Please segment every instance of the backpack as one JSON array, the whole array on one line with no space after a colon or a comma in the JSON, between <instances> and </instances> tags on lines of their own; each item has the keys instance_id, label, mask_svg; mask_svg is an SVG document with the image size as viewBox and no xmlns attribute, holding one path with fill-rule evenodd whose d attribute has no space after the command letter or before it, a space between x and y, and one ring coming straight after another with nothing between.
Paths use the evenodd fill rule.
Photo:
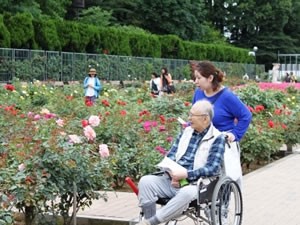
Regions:
<instances>
[{"instance_id":1,"label":"backpack","mask_svg":"<svg viewBox=\"0 0 300 225\"><path fill-rule=\"evenodd\" d=\"M152 86L151 84L152 90L150 91L154 94L158 94L159 93L158 88L153 79L152 82Z\"/></svg>"}]
</instances>

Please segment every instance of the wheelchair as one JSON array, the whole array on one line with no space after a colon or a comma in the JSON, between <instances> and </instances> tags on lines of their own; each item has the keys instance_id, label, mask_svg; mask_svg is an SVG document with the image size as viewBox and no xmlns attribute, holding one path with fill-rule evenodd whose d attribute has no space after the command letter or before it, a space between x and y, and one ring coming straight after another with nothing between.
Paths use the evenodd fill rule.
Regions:
<instances>
[{"instance_id":1,"label":"wheelchair","mask_svg":"<svg viewBox=\"0 0 300 225\"><path fill-rule=\"evenodd\" d=\"M239 186L236 181L232 180L230 177L220 174L220 175L207 178L200 178L195 185L197 185L198 195L197 199L191 202L186 210L182 214L180 217L171 220L165 223L165 225L171 225L188 224L181 221L189 218L197 225L241 225L242 221L243 209L243 204L241 191ZM162 207L167 204L170 199L159 199L156 203ZM140 222L143 218L143 213L141 210L139 217Z\"/></svg>"}]
</instances>

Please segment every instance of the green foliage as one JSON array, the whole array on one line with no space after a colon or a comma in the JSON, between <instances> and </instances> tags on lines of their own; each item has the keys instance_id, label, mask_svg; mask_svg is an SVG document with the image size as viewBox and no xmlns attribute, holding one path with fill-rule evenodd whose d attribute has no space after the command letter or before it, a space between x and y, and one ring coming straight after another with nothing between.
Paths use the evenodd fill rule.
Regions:
<instances>
[{"instance_id":1,"label":"green foliage","mask_svg":"<svg viewBox=\"0 0 300 225\"><path fill-rule=\"evenodd\" d=\"M264 88L263 92L256 84L252 84L237 90L238 95L250 108L253 114L252 122L245 136L241 141L242 157L242 161L249 166L252 162L259 161L259 162L270 161L273 155L277 153L279 148L282 144L293 145L298 144L300 135L299 130L299 110L297 102L299 103L299 91L295 94L291 95L281 90L269 89Z\"/></svg>"},{"instance_id":2,"label":"green foliage","mask_svg":"<svg viewBox=\"0 0 300 225\"><path fill-rule=\"evenodd\" d=\"M47 16L41 16L34 19L31 14L27 13L13 15L5 15L4 24L11 32L18 34L11 36L11 46L17 48L41 48L47 50L51 50L80 52L101 53L113 55L127 55L150 57L154 57L191 59L195 60L208 59L218 61L239 61L249 62L251 57L248 56L248 51L244 50L237 51L236 49L225 45L216 45L187 42L175 35L162 35L158 36L136 27L128 26L105 27L92 24L89 19L85 22L63 21L59 19L54 20ZM71 66L64 72L68 73L72 70Z\"/></svg>"},{"instance_id":3,"label":"green foliage","mask_svg":"<svg viewBox=\"0 0 300 225\"><path fill-rule=\"evenodd\" d=\"M40 48L44 50L60 50L61 48L59 37L56 29L55 22L47 17L43 17L43 19L41 20L34 20L33 22L35 34L35 40Z\"/></svg>"},{"instance_id":4,"label":"green foliage","mask_svg":"<svg viewBox=\"0 0 300 225\"><path fill-rule=\"evenodd\" d=\"M16 48L34 48L35 46L34 32L33 23L33 18L31 14L29 13L17 13L17 14L4 19L5 24L9 31L9 32L14 35L11 35L11 47Z\"/></svg>"},{"instance_id":5,"label":"green foliage","mask_svg":"<svg viewBox=\"0 0 300 225\"><path fill-rule=\"evenodd\" d=\"M147 106L151 112L155 115L167 115L168 117L172 117L181 116L182 112L185 118L186 116L184 113L184 107L185 109L184 103L181 99L175 98L169 97L171 98L160 98L155 101L150 101Z\"/></svg>"},{"instance_id":6,"label":"green foliage","mask_svg":"<svg viewBox=\"0 0 300 225\"><path fill-rule=\"evenodd\" d=\"M0 209L0 224L7 225L12 225L14 224L14 220L11 212Z\"/></svg>"},{"instance_id":7,"label":"green foliage","mask_svg":"<svg viewBox=\"0 0 300 225\"><path fill-rule=\"evenodd\" d=\"M112 13L113 12L104 10L99 7L90 7L88 8L83 10L80 14L78 20L79 21L82 23L86 24L93 25L100 27L107 27L110 25L111 15Z\"/></svg>"},{"instance_id":8,"label":"green foliage","mask_svg":"<svg viewBox=\"0 0 300 225\"><path fill-rule=\"evenodd\" d=\"M161 53L163 58L182 58L179 56L184 55L184 46L181 39L178 37L174 35L166 35L164 36L160 36L161 48Z\"/></svg>"},{"instance_id":9,"label":"green foliage","mask_svg":"<svg viewBox=\"0 0 300 225\"><path fill-rule=\"evenodd\" d=\"M139 27L149 31L155 35L175 35L185 41L194 41L208 44L225 45L230 45L241 48L245 48L247 52L254 46L258 46L257 63L266 65L270 70L273 62L277 61L277 53L299 53L299 13L300 6L298 0L275 0L271 2L267 1L241 0L237 2L225 1L212 1L196 0L192 1L182 0L167 0L162 2L157 0L149 1L142 0L136 1L132 0L128 1L119 0L109 1L98 1L86 0L86 9L72 8L72 0L32 0L13 1L2 0L0 13L5 14L9 17L25 13L29 14L37 20L44 20L45 15L51 18L59 19L61 23L70 22L65 20L81 21L85 24L93 25L97 28L102 27L107 27L112 24L118 28L123 25ZM88 46L81 46L94 37L85 37L82 43L78 43L78 37L73 34L71 38L75 38L74 43L64 42L67 46L59 46L57 42L51 43L44 49L71 51L78 49L84 52L98 53L105 49L101 44L98 37L88 42ZM245 53L217 47L211 52L207 52L210 60L232 62L254 62ZM34 41L41 43L42 39L34 40L33 35L38 39L39 35L34 35L28 33L24 35L13 35L10 39L11 46L18 48L40 48L46 43L36 46ZM105 45L110 47L112 53L120 55L130 55L131 51L128 46L119 48L112 47L105 43ZM196 53L190 54L186 51L174 56L169 54L167 58L174 58L191 59ZM145 56L149 54L140 46L148 46L148 43L138 44L141 51L136 53L137 49L132 50L134 55ZM4 22L11 33L20 29L13 27L20 23ZM118 44L130 45L127 39L122 43L119 37L112 40L119 39ZM155 49L153 57L166 54L165 52L158 54L159 49ZM199 60L203 59L203 55L198 53L199 57L193 59ZM25 28L29 24L19 24ZM21 42L20 37L27 40ZM184 49L193 50L189 46ZM52 31L48 35L56 33ZM123 31L119 35L124 36ZM5 46L10 43L5 42ZM228 40L225 41L225 35Z\"/></svg>"},{"instance_id":10,"label":"green foliage","mask_svg":"<svg viewBox=\"0 0 300 225\"><path fill-rule=\"evenodd\" d=\"M101 28L99 29L100 33L100 45L101 49L107 49L109 52L109 54L116 55L132 55L131 50L129 46L129 35L126 33L115 28Z\"/></svg>"},{"instance_id":11,"label":"green foliage","mask_svg":"<svg viewBox=\"0 0 300 225\"><path fill-rule=\"evenodd\" d=\"M28 13L32 15L33 17L37 17L41 15L41 11L39 7L39 5L36 1L28 0L21 0L23 1L17 0L2 0L1 2L0 13L9 13L12 15L19 13Z\"/></svg>"},{"instance_id":12,"label":"green foliage","mask_svg":"<svg viewBox=\"0 0 300 225\"><path fill-rule=\"evenodd\" d=\"M139 2L138 9L140 10L136 10L136 17L140 19L140 26L156 34L163 35L173 34L179 37L184 40L199 40L200 38L202 28L201 24L205 21L206 12L204 9L204 1L169 0L163 1L154 0L150 1L143 0Z\"/></svg>"},{"instance_id":13,"label":"green foliage","mask_svg":"<svg viewBox=\"0 0 300 225\"><path fill-rule=\"evenodd\" d=\"M10 34L8 30L3 21L3 17L4 16L0 15L0 46L2 47L6 47L6 48L10 47Z\"/></svg>"},{"instance_id":14,"label":"green foliage","mask_svg":"<svg viewBox=\"0 0 300 225\"><path fill-rule=\"evenodd\" d=\"M198 41L202 43L213 44L220 44L224 45L226 44L228 45L225 38L220 31L216 30L212 25L207 22L202 25L202 33L200 36Z\"/></svg>"},{"instance_id":15,"label":"green foliage","mask_svg":"<svg viewBox=\"0 0 300 225\"><path fill-rule=\"evenodd\" d=\"M109 186L110 171L107 159L101 159L95 144L81 137L81 143L71 143L68 135L73 134L80 133L81 122L77 120L71 121L65 124L65 128L57 125L55 115L45 110L38 114L30 112L26 118L22 115L17 121L16 118L17 112L13 105L6 111L1 108L1 118L6 119L5 123L10 126L2 126L1 135L6 133L7 140L6 149L7 159L4 167L1 163L1 172L6 184L4 191L14 200L9 203L26 214L26 224L32 224L36 219L37 213L44 214L51 212L53 217L60 215L64 216L64 224L70 224L69 213L74 201L73 194L75 187L77 191L77 209L86 207L91 205L91 200L101 197L95 190L106 190ZM9 214L4 218L9 222ZM1 199L0 203L2 205L5 199ZM11 127L12 122L16 125ZM1 124L5 121L1 120ZM2 184L0 188L4 188Z\"/></svg>"},{"instance_id":16,"label":"green foliage","mask_svg":"<svg viewBox=\"0 0 300 225\"><path fill-rule=\"evenodd\" d=\"M127 25L137 25L139 22L137 18L136 17L136 12L139 6L138 3L140 2L136 0L126 0L128 1L121 0L101 1L85 0L86 6L88 8L95 7L99 7L104 10L108 11L112 13L112 20L111 22L115 25L122 25L120 26Z\"/></svg>"},{"instance_id":17,"label":"green foliage","mask_svg":"<svg viewBox=\"0 0 300 225\"><path fill-rule=\"evenodd\" d=\"M64 18L67 12L69 6L71 5L72 1L73 0L46 0L48 1L40 0L35 0L39 5L40 8L42 12L42 14L47 15L53 18L57 18L61 19Z\"/></svg>"},{"instance_id":18,"label":"green foliage","mask_svg":"<svg viewBox=\"0 0 300 225\"><path fill-rule=\"evenodd\" d=\"M285 94L280 91L272 90L268 90L260 91L259 87L255 84L250 85L246 87L248 88L238 90L239 96L248 106L254 107L257 105L263 105L266 109L271 110L282 105L285 98L284 99Z\"/></svg>"},{"instance_id":19,"label":"green foliage","mask_svg":"<svg viewBox=\"0 0 300 225\"><path fill-rule=\"evenodd\" d=\"M129 45L130 45L132 55L135 56L142 55L148 57L153 57L151 56L158 57L160 56L160 51L159 51L161 43L160 42L158 37L153 35L152 36L145 34L139 34L135 33L130 35Z\"/></svg>"},{"instance_id":20,"label":"green foliage","mask_svg":"<svg viewBox=\"0 0 300 225\"><path fill-rule=\"evenodd\" d=\"M61 23L60 21L56 21L56 26L57 32L59 36L62 48L62 50L67 51L79 51L80 35L79 27L78 23L67 21L64 22L66 23ZM81 51L83 50L81 49L80 49Z\"/></svg>"}]
</instances>

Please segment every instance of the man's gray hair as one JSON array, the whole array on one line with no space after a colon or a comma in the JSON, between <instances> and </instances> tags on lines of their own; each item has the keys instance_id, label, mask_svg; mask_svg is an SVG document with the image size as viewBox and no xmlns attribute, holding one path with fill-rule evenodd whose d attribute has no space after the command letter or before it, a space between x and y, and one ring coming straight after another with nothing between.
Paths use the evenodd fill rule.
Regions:
<instances>
[{"instance_id":1,"label":"man's gray hair","mask_svg":"<svg viewBox=\"0 0 300 225\"><path fill-rule=\"evenodd\" d=\"M213 106L208 100L202 99L204 100L198 100L195 104L194 102L194 107L196 107L197 111L203 114L207 114L210 118L210 120L212 120L214 116L214 111Z\"/></svg>"}]
</instances>

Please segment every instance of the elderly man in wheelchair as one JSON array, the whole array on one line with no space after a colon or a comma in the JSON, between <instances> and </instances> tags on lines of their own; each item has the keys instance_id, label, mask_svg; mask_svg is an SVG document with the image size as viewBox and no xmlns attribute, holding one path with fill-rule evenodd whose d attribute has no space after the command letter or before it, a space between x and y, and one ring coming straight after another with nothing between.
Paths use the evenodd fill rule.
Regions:
<instances>
[{"instance_id":1,"label":"elderly man in wheelchair","mask_svg":"<svg viewBox=\"0 0 300 225\"><path fill-rule=\"evenodd\" d=\"M205 100L202 100L195 103L192 107L189 113L189 119L190 125L183 130L174 143L166 157L180 166L169 170L163 170L160 175L155 174L143 176L140 180L138 185L139 191L138 196L141 209L141 213L139 225L154 225L163 223L170 224L175 224L185 216L189 217L197 224L222 225L240 225L242 218L242 199L240 189L236 182L223 174L222 170L223 158L226 142L226 136L216 129L211 122L214 114L212 104ZM157 208L157 204L162 206Z\"/></svg>"}]
</instances>

